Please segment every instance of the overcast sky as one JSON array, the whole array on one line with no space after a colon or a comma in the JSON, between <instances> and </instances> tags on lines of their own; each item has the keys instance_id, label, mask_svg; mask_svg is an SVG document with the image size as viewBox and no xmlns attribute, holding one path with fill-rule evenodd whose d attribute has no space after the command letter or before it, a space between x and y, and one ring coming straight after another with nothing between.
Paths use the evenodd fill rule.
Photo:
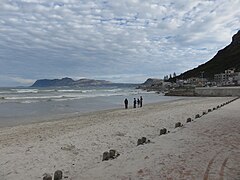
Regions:
<instances>
[{"instance_id":1,"label":"overcast sky","mask_svg":"<svg viewBox=\"0 0 240 180\"><path fill-rule=\"evenodd\" d=\"M175 72L179 74L211 59L217 51L230 43L232 35L240 29L240 0L110 0L57 0L53 1L47 0L0 0L0 86L8 86L29 85L37 79L70 77L74 79L87 78L103 79L115 82L143 82L149 77L161 78L165 75Z\"/></svg>"}]
</instances>

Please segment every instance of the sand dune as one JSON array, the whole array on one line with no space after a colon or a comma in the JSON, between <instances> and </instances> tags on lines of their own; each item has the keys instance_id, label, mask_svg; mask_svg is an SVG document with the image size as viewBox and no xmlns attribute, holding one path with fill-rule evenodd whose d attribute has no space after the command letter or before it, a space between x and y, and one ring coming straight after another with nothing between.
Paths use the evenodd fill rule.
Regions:
<instances>
[{"instance_id":1,"label":"sand dune","mask_svg":"<svg viewBox=\"0 0 240 180\"><path fill-rule=\"evenodd\" d=\"M240 179L240 136L239 132L240 128L239 120L240 114L240 100L237 100L227 105L209 113L194 121L186 124L186 119L189 117L194 118L196 114L201 114L209 109L233 99L232 97L218 98L193 98L185 98L171 102L159 104L150 104L140 108L127 110L123 109L105 111L90 113L76 117L72 117L59 121L26 125L0 129L0 180L25 180L42 179L44 173L52 173L57 169L62 170L67 179L77 180L82 179L157 179L225 179ZM111 149L116 149L121 155L114 160L102 161L102 153ZM144 136L152 142L143 145L137 146L137 140ZM164 127L171 131L166 135L159 136L159 130ZM178 128L174 128L176 122L180 121L185 126Z\"/></svg>"}]
</instances>

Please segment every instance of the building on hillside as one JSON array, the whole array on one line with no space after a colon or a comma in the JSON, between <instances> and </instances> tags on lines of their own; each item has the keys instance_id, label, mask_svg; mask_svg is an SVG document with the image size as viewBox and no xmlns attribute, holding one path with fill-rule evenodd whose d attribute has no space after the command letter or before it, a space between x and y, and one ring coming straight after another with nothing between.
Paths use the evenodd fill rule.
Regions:
<instances>
[{"instance_id":1,"label":"building on hillside","mask_svg":"<svg viewBox=\"0 0 240 180\"><path fill-rule=\"evenodd\" d=\"M207 83L208 82L206 78L192 77L184 80L182 79L183 80L178 79L176 80L176 84L180 87L198 87L205 86Z\"/></svg>"},{"instance_id":2,"label":"building on hillside","mask_svg":"<svg viewBox=\"0 0 240 180\"><path fill-rule=\"evenodd\" d=\"M183 79L176 79L176 86L179 87L183 87L186 83L187 85L187 81Z\"/></svg>"},{"instance_id":3,"label":"building on hillside","mask_svg":"<svg viewBox=\"0 0 240 180\"><path fill-rule=\"evenodd\" d=\"M225 72L224 73L216 74L214 76L214 80L218 86L229 86L240 85L240 72L235 72L235 71L234 67L233 69L229 69L225 70Z\"/></svg>"},{"instance_id":4,"label":"building on hillside","mask_svg":"<svg viewBox=\"0 0 240 180\"><path fill-rule=\"evenodd\" d=\"M240 72L235 72L235 74L233 78L233 81L235 85L240 85Z\"/></svg>"},{"instance_id":5,"label":"building on hillside","mask_svg":"<svg viewBox=\"0 0 240 180\"><path fill-rule=\"evenodd\" d=\"M188 79L187 78L187 83L195 86L205 86L208 81L206 78L192 77Z\"/></svg>"},{"instance_id":6,"label":"building on hillside","mask_svg":"<svg viewBox=\"0 0 240 180\"><path fill-rule=\"evenodd\" d=\"M227 76L232 76L235 72L235 68L231 68L233 69L229 69L225 70L226 77Z\"/></svg>"},{"instance_id":7,"label":"building on hillside","mask_svg":"<svg viewBox=\"0 0 240 180\"><path fill-rule=\"evenodd\" d=\"M225 73L221 73L219 74L215 74L214 76L214 80L217 84L221 84L226 81L226 77Z\"/></svg>"}]
</instances>

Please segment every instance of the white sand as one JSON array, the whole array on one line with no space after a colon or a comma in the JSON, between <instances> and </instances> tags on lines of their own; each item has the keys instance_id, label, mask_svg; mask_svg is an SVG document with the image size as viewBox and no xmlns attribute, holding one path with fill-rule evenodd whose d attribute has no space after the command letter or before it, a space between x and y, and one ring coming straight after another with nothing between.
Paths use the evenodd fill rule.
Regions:
<instances>
[{"instance_id":1,"label":"white sand","mask_svg":"<svg viewBox=\"0 0 240 180\"><path fill-rule=\"evenodd\" d=\"M86 179L100 179L104 180L111 179L200 179L208 180L217 179L221 180L225 179L240 179L240 100L235 101L190 123L186 124L186 119L189 117L194 118L197 113L202 114L202 112L228 101L234 98L227 97L225 98L189 98L162 104L153 104L144 106L143 108L131 109L112 110L92 113L60 121L35 124L0 129L0 180L29 180L42 179L44 173L51 173L59 169L63 171L64 175L73 180ZM102 161L102 153L110 149L116 149L121 155L115 159L107 161ZM144 136L151 140L151 143L143 145L137 146L137 139L142 137ZM159 130L165 126L171 132L166 135L159 136ZM179 121L185 124L183 127L174 129L175 123Z\"/></svg>"}]
</instances>

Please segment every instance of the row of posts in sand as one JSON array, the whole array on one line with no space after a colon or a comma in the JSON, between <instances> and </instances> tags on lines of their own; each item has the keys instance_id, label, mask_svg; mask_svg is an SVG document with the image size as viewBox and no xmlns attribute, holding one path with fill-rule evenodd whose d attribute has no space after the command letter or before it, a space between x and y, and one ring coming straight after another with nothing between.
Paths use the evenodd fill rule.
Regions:
<instances>
[{"instance_id":1,"label":"row of posts in sand","mask_svg":"<svg viewBox=\"0 0 240 180\"><path fill-rule=\"evenodd\" d=\"M110 150L108 153L107 151L103 153L103 157L102 161L105 161L117 158L120 154L115 152L118 152L115 150ZM224 106L238 99L238 97L227 102L217 106L212 109L208 109L207 112L205 111L201 114L203 115L197 114L195 115L195 119L197 119L203 116ZM145 137L143 137L137 140L137 146L146 144L151 143L151 141ZM163 135L170 133L170 131L166 129L168 128L163 128L161 129L160 130L160 136ZM176 122L178 123L175 123L175 128L179 128L184 126L185 125L180 122ZM195 121L191 118L187 118L186 123L191 123L189 122Z\"/></svg>"}]
</instances>

